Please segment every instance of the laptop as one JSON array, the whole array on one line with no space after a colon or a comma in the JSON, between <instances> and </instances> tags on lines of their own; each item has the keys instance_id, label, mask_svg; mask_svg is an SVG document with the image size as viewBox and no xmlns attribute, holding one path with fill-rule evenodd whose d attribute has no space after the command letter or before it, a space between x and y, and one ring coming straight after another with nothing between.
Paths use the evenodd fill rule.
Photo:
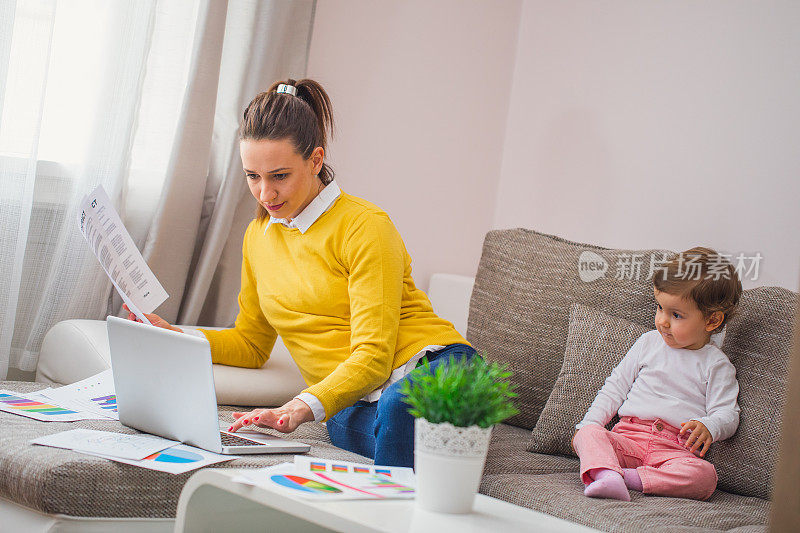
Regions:
<instances>
[{"instance_id":1,"label":"laptop","mask_svg":"<svg viewBox=\"0 0 800 533\"><path fill-rule=\"evenodd\" d=\"M260 433L252 439L220 430L209 343L206 339L112 316L107 318L107 328L119 419L122 424L149 433L222 454L306 453L311 445Z\"/></svg>"}]
</instances>

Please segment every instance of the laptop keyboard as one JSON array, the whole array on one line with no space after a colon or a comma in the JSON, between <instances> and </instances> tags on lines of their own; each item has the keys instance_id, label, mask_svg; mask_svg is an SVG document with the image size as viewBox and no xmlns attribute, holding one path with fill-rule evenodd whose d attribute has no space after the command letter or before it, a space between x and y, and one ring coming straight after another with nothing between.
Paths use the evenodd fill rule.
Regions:
<instances>
[{"instance_id":1,"label":"laptop keyboard","mask_svg":"<svg viewBox=\"0 0 800 533\"><path fill-rule=\"evenodd\" d=\"M266 446L268 445L257 441L228 434L229 433L220 432L221 440L223 446Z\"/></svg>"}]
</instances>

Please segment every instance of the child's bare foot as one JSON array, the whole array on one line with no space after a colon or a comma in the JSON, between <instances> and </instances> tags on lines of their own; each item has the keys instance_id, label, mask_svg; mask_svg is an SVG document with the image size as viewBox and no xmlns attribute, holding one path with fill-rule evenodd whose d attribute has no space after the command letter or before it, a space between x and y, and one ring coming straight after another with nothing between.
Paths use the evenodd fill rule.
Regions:
<instances>
[{"instance_id":1,"label":"child's bare foot","mask_svg":"<svg viewBox=\"0 0 800 533\"><path fill-rule=\"evenodd\" d=\"M624 501L630 501L630 495L628 489L622 476L613 470L605 469L600 469L593 474L594 481L585 487L584 494L589 497L614 499Z\"/></svg>"}]
</instances>

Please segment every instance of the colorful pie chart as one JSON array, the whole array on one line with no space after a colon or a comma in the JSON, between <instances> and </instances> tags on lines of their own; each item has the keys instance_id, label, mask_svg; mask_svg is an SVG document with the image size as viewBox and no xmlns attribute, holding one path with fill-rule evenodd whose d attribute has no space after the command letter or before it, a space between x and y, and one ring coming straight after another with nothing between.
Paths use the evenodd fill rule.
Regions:
<instances>
[{"instance_id":1,"label":"colorful pie chart","mask_svg":"<svg viewBox=\"0 0 800 533\"><path fill-rule=\"evenodd\" d=\"M168 449L151 455L145 458L145 460L151 460L159 462L178 463L188 463L200 461L204 458L196 453L180 449L176 449Z\"/></svg>"},{"instance_id":2,"label":"colorful pie chart","mask_svg":"<svg viewBox=\"0 0 800 533\"><path fill-rule=\"evenodd\" d=\"M288 475L275 475L271 476L271 480L277 484L288 488L304 492L328 494L343 492L335 487L313 480L299 476L286 474Z\"/></svg>"}]
</instances>

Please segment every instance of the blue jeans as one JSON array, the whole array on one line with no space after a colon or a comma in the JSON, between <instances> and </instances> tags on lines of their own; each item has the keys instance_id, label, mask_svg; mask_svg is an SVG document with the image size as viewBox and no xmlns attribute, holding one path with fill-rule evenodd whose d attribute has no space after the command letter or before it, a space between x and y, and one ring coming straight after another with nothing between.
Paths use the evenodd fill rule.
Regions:
<instances>
[{"instance_id":1,"label":"blue jeans","mask_svg":"<svg viewBox=\"0 0 800 533\"><path fill-rule=\"evenodd\" d=\"M399 388L406 379L413 381L415 377L426 371L425 366L419 366L403 378L383 391L378 401L374 402L358 401L352 406L341 410L327 421L327 427L332 443L336 446L374 459L375 465L414 467L414 417L408 413L409 405L402 401L404 397ZM471 346L464 344L452 344L434 352L427 352L426 358L430 363L431 370L448 363L451 355L457 360L479 357Z\"/></svg>"}]
</instances>

